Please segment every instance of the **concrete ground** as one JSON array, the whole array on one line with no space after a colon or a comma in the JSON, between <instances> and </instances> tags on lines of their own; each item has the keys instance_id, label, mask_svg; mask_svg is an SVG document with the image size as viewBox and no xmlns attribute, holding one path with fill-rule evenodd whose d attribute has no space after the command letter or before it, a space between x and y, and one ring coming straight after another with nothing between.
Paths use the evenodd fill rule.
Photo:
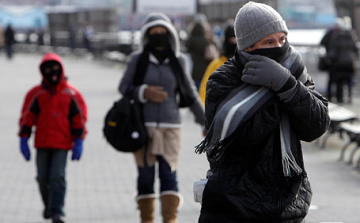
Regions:
<instances>
[{"instance_id":1,"label":"concrete ground","mask_svg":"<svg viewBox=\"0 0 360 223\"><path fill-rule=\"evenodd\" d=\"M107 144L102 134L102 129L104 116L114 100L118 99L117 87L124 70L124 66L116 66L110 64L69 57L64 59L65 71L69 78L69 82L75 86L83 93L89 109L89 119L87 125L89 133L85 141L83 155L80 162L72 162L69 155L67 170L67 177L68 185L65 210L67 222L72 223L120 223L139 222L134 199L136 188L136 167L132 155L117 152ZM32 156L30 162L26 162L19 151L19 140L17 136L20 111L25 94L30 87L40 82L40 75L37 69L42 56L21 54L15 55L14 61L9 61L0 54L0 100L1 104L0 119L0 139L2 143L0 157L0 223L41 223L50 222L42 219L42 205L35 178L36 173L34 160L35 150L31 148ZM321 149L314 143L303 143L305 164L314 193L311 209L305 223L321 223L329 222L360 223L360 172L342 162L337 162L341 147L346 143L336 135L332 135L329 139L325 149ZM182 148L178 172L178 176L180 191L184 196L184 204L179 213L179 222L188 223L196 223L199 215L200 205L193 201L192 188L193 182L205 177L208 165L205 155L198 155L194 153L194 147L202 140L201 127L194 123L194 118L189 110L185 109L181 111L183 121ZM326 74L315 72L313 76L320 90L325 88ZM360 115L360 100L357 96L351 106L345 105ZM158 206L156 223L161 223Z\"/></svg>"}]
</instances>

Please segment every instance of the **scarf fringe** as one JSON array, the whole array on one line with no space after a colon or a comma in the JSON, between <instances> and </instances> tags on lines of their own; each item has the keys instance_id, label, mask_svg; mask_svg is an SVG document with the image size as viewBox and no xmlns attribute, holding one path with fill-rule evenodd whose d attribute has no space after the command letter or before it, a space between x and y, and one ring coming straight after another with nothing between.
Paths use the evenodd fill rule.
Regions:
<instances>
[{"instance_id":1,"label":"scarf fringe","mask_svg":"<svg viewBox=\"0 0 360 223\"><path fill-rule=\"evenodd\" d=\"M216 160L222 159L221 158L225 151L224 144L224 140L218 141L220 140L216 140L216 141L212 143L210 139L210 137L206 137L199 145L195 146L195 153L200 154L206 152L209 158Z\"/></svg>"},{"instance_id":2,"label":"scarf fringe","mask_svg":"<svg viewBox=\"0 0 360 223\"><path fill-rule=\"evenodd\" d=\"M201 143L196 146L195 147L195 153L197 154L201 154L206 151L206 147L207 147L209 143L209 139L206 137L203 141L199 142Z\"/></svg>"},{"instance_id":3,"label":"scarf fringe","mask_svg":"<svg viewBox=\"0 0 360 223\"><path fill-rule=\"evenodd\" d=\"M294 172L298 175L300 175L302 173L302 169L299 167L294 158L292 158L287 155L285 156L284 156L282 161L283 167L283 172L285 177L289 177L293 176L292 172Z\"/></svg>"}]
</instances>

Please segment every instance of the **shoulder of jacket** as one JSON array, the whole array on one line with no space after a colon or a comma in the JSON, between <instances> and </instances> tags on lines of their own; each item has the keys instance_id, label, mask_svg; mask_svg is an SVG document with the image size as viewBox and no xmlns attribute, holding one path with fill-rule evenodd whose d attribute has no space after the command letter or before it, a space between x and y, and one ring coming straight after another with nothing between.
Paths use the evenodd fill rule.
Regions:
<instances>
[{"instance_id":1,"label":"shoulder of jacket","mask_svg":"<svg viewBox=\"0 0 360 223\"><path fill-rule=\"evenodd\" d=\"M228 79L232 79L236 80L240 79L240 73L242 72L241 68L238 67L233 59L229 59L231 60L228 60L223 64L216 69L210 77L212 79L224 79L224 78Z\"/></svg>"},{"instance_id":2,"label":"shoulder of jacket","mask_svg":"<svg viewBox=\"0 0 360 223\"><path fill-rule=\"evenodd\" d=\"M62 90L61 92L65 94L68 94L72 96L82 96L80 92L77 88L72 85L68 83L66 83L66 84Z\"/></svg>"},{"instance_id":3,"label":"shoulder of jacket","mask_svg":"<svg viewBox=\"0 0 360 223\"><path fill-rule=\"evenodd\" d=\"M29 90L28 89L27 96L28 96L37 94L38 92L45 91L45 89L40 85L36 85L33 87Z\"/></svg>"},{"instance_id":4,"label":"shoulder of jacket","mask_svg":"<svg viewBox=\"0 0 360 223\"><path fill-rule=\"evenodd\" d=\"M186 58L188 57L183 53L181 51L177 57L176 57L178 60L181 66L184 66L182 67L186 66L187 60Z\"/></svg>"},{"instance_id":5,"label":"shoulder of jacket","mask_svg":"<svg viewBox=\"0 0 360 223\"><path fill-rule=\"evenodd\" d=\"M133 52L127 57L127 63L131 63L132 62L137 61L140 56L142 52L143 51L138 50Z\"/></svg>"}]
</instances>

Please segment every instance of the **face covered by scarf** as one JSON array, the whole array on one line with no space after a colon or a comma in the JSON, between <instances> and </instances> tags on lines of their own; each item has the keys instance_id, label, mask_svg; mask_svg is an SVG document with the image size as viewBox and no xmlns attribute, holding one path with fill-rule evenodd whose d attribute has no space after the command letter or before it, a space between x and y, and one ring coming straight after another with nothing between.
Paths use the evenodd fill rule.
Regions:
<instances>
[{"instance_id":1,"label":"face covered by scarf","mask_svg":"<svg viewBox=\"0 0 360 223\"><path fill-rule=\"evenodd\" d=\"M276 61L279 61L283 55L287 52L289 48L289 44L287 39L282 47L266 48L257 49L250 52L248 53L254 55L259 55L267 57L272 59Z\"/></svg>"}]
</instances>

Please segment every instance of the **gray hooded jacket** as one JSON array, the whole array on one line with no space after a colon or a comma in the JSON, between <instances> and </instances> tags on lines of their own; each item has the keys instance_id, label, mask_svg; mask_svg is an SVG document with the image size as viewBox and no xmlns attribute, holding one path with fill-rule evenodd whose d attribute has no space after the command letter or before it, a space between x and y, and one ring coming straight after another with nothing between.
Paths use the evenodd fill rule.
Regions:
<instances>
[{"instance_id":1,"label":"gray hooded jacket","mask_svg":"<svg viewBox=\"0 0 360 223\"><path fill-rule=\"evenodd\" d=\"M161 65L158 61L155 56L150 53L149 56L149 64L142 85L136 87L133 93L133 97L137 100L143 103L145 125L149 127L172 128L179 128L181 123L178 101L177 90L177 83L175 75L172 70L169 63L169 59L166 59ZM131 55L127 65L127 68L121 81L119 88L120 94L125 94L126 90L133 84L133 78L135 74L137 64L139 57L147 43L149 42L147 34L148 30L155 26L163 26L169 31L169 42L172 49L181 66L184 73L185 90L196 99L190 107L191 111L194 113L196 122L203 125L205 120L204 115L204 111L194 84L188 72L188 69L185 57L180 51L180 47L179 38L176 30L172 25L170 20L166 15L159 13L151 13L146 19L141 31L140 50L135 52ZM144 89L150 85L163 87L163 90L167 92L168 96L162 103L156 103L149 101L144 98Z\"/></svg>"}]
</instances>

